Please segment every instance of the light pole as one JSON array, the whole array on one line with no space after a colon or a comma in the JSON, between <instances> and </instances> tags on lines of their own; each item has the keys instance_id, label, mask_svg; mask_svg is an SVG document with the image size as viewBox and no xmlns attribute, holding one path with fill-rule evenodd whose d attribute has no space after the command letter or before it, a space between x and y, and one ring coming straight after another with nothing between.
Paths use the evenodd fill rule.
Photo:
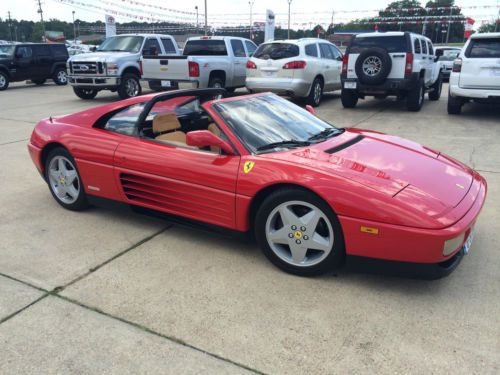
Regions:
<instances>
[{"instance_id":1,"label":"light pole","mask_svg":"<svg viewBox=\"0 0 500 375\"><path fill-rule=\"evenodd\" d=\"M250 9L250 30L249 34L250 40L253 40L253 32L252 15L252 10L255 0L251 0L247 3L249 3Z\"/></svg>"},{"instance_id":2,"label":"light pole","mask_svg":"<svg viewBox=\"0 0 500 375\"><path fill-rule=\"evenodd\" d=\"M74 44L76 44L76 32L75 17L75 12L73 9L72 13L73 19L73 23L74 39Z\"/></svg>"},{"instance_id":3,"label":"light pole","mask_svg":"<svg viewBox=\"0 0 500 375\"><path fill-rule=\"evenodd\" d=\"M287 0L288 2L288 39L290 39L290 16L291 4L292 0Z\"/></svg>"},{"instance_id":4,"label":"light pole","mask_svg":"<svg viewBox=\"0 0 500 375\"><path fill-rule=\"evenodd\" d=\"M40 15L42 30L42 41L45 42L46 40L45 31L45 27L43 17L43 12L41 2L41 0L37 0L38 4L38 11L37 11Z\"/></svg>"},{"instance_id":5,"label":"light pole","mask_svg":"<svg viewBox=\"0 0 500 375\"><path fill-rule=\"evenodd\" d=\"M449 19L447 32L446 37L446 44L448 44L449 40L451 26L452 18L453 6L450 6L450 15Z\"/></svg>"},{"instance_id":6,"label":"light pole","mask_svg":"<svg viewBox=\"0 0 500 375\"><path fill-rule=\"evenodd\" d=\"M196 29L198 33L199 24L199 21L198 6L195 6L196 14Z\"/></svg>"},{"instance_id":7,"label":"light pole","mask_svg":"<svg viewBox=\"0 0 500 375\"><path fill-rule=\"evenodd\" d=\"M208 27L207 4L207 0L204 1L205 9L205 18L204 33L206 37L208 34Z\"/></svg>"}]
</instances>

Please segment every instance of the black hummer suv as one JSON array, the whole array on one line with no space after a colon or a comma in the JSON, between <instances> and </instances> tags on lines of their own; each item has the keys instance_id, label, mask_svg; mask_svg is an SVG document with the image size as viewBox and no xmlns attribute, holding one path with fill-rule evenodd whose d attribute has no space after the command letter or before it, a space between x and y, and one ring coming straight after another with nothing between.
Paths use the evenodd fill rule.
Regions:
<instances>
[{"instance_id":1,"label":"black hummer suv","mask_svg":"<svg viewBox=\"0 0 500 375\"><path fill-rule=\"evenodd\" d=\"M66 62L69 56L65 44L10 44L0 45L0 91L7 89L10 82L30 80L35 84L40 85L44 84L47 79L51 79L58 85L67 85L66 68Z\"/></svg>"}]
</instances>

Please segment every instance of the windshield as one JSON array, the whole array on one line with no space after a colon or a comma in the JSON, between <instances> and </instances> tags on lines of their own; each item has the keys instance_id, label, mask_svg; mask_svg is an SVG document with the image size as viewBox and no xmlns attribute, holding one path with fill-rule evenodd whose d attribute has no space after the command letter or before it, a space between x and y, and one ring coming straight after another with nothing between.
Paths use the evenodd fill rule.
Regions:
<instances>
[{"instance_id":1,"label":"windshield","mask_svg":"<svg viewBox=\"0 0 500 375\"><path fill-rule=\"evenodd\" d=\"M500 58L500 38L478 38L472 40L466 52L466 56L470 58Z\"/></svg>"},{"instance_id":2,"label":"windshield","mask_svg":"<svg viewBox=\"0 0 500 375\"><path fill-rule=\"evenodd\" d=\"M443 50L443 54L444 55L440 56L439 61L454 61L458 56L460 52L460 50L457 50L453 49L451 50Z\"/></svg>"},{"instance_id":3,"label":"windshield","mask_svg":"<svg viewBox=\"0 0 500 375\"><path fill-rule=\"evenodd\" d=\"M228 124L239 138L253 153L263 149L266 145L282 142L294 141L298 143L311 142L312 137L328 129L340 134L341 130L322 120L294 104L274 94L270 94L244 98L240 100L233 100L216 103L212 106ZM285 148L291 145L278 145L270 150L271 151ZM316 139L315 142L319 142L325 139Z\"/></svg>"},{"instance_id":4,"label":"windshield","mask_svg":"<svg viewBox=\"0 0 500 375\"><path fill-rule=\"evenodd\" d=\"M0 45L0 56L5 57L13 56L14 51L15 47L14 45Z\"/></svg>"},{"instance_id":5,"label":"windshield","mask_svg":"<svg viewBox=\"0 0 500 375\"><path fill-rule=\"evenodd\" d=\"M185 46L183 51L183 55L188 56L227 56L227 51L225 41L221 40L195 39L187 42Z\"/></svg>"},{"instance_id":6,"label":"windshield","mask_svg":"<svg viewBox=\"0 0 500 375\"><path fill-rule=\"evenodd\" d=\"M382 48L386 50L390 53L407 52L407 46L406 39L404 35L392 36L383 35L379 36L365 36L357 35L353 40L349 48L350 53L359 53L365 49L370 48L377 47Z\"/></svg>"},{"instance_id":7,"label":"windshield","mask_svg":"<svg viewBox=\"0 0 500 375\"><path fill-rule=\"evenodd\" d=\"M299 50L298 46L294 44L284 43L271 43L260 45L254 54L255 58L267 60L269 59L276 60L294 57L299 55Z\"/></svg>"},{"instance_id":8,"label":"windshield","mask_svg":"<svg viewBox=\"0 0 500 375\"><path fill-rule=\"evenodd\" d=\"M142 44L144 38L140 36L115 36L106 39L99 47L96 51L109 52L139 52L141 48Z\"/></svg>"}]
</instances>

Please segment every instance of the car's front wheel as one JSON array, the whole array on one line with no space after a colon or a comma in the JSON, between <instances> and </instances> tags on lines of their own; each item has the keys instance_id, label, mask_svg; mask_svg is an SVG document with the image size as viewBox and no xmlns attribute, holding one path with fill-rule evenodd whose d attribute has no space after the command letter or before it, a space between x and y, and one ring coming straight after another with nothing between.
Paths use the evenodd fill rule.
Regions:
<instances>
[{"instance_id":1,"label":"car's front wheel","mask_svg":"<svg viewBox=\"0 0 500 375\"><path fill-rule=\"evenodd\" d=\"M443 82L442 73L439 73L438 77L435 82L431 87L432 91L430 92L429 93L429 99L432 101L436 101L440 99L442 90L442 86Z\"/></svg>"},{"instance_id":2,"label":"car's front wheel","mask_svg":"<svg viewBox=\"0 0 500 375\"><path fill-rule=\"evenodd\" d=\"M137 96L141 94L142 89L138 78L135 74L127 73L122 77L120 86L119 86L117 91L120 98L125 99Z\"/></svg>"},{"instance_id":3,"label":"car's front wheel","mask_svg":"<svg viewBox=\"0 0 500 375\"><path fill-rule=\"evenodd\" d=\"M287 272L302 276L310 276L319 275L334 269L343 261L345 252L343 236L340 224L337 217L328 204L311 192L297 188L288 188L276 191L268 196L259 208L255 218L255 232L257 240L266 257L276 266Z\"/></svg>"},{"instance_id":4,"label":"car's front wheel","mask_svg":"<svg viewBox=\"0 0 500 375\"><path fill-rule=\"evenodd\" d=\"M72 155L65 149L61 147L51 150L47 158L45 165L45 176L51 192L55 200L62 206L67 209L76 211L85 209L88 204L81 178Z\"/></svg>"},{"instance_id":5,"label":"car's front wheel","mask_svg":"<svg viewBox=\"0 0 500 375\"><path fill-rule=\"evenodd\" d=\"M76 95L80 98L86 100L94 99L96 96L98 92L98 90L91 89L87 89L75 87L73 87L73 90Z\"/></svg>"},{"instance_id":6,"label":"car's front wheel","mask_svg":"<svg viewBox=\"0 0 500 375\"><path fill-rule=\"evenodd\" d=\"M413 111L415 112L419 111L422 107L424 100L425 92L425 88L423 79L420 79L414 89L408 92L407 99L407 108L409 111Z\"/></svg>"},{"instance_id":7,"label":"car's front wheel","mask_svg":"<svg viewBox=\"0 0 500 375\"><path fill-rule=\"evenodd\" d=\"M68 82L66 70L65 68L57 68L54 73L52 78L53 78L54 83L56 83L56 85L67 85Z\"/></svg>"}]
</instances>

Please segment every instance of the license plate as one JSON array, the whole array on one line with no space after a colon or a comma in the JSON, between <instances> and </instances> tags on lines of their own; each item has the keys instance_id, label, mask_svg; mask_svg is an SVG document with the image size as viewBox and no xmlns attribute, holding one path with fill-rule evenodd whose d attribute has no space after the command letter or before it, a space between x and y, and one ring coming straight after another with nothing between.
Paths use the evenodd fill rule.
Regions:
<instances>
[{"instance_id":1,"label":"license plate","mask_svg":"<svg viewBox=\"0 0 500 375\"><path fill-rule=\"evenodd\" d=\"M265 71L264 74L265 76L270 77L275 75L275 72L269 71Z\"/></svg>"},{"instance_id":2,"label":"license plate","mask_svg":"<svg viewBox=\"0 0 500 375\"><path fill-rule=\"evenodd\" d=\"M344 88L347 89L356 89L357 87L357 83L355 82L351 82L347 81L345 82L344 83Z\"/></svg>"},{"instance_id":3,"label":"license plate","mask_svg":"<svg viewBox=\"0 0 500 375\"><path fill-rule=\"evenodd\" d=\"M471 247L474 235L474 230L471 230L471 231L468 237L463 246L463 250L464 254L468 254L470 250L470 246Z\"/></svg>"},{"instance_id":4,"label":"license plate","mask_svg":"<svg viewBox=\"0 0 500 375\"><path fill-rule=\"evenodd\" d=\"M161 86L164 87L171 87L171 82L167 80L162 80L161 82Z\"/></svg>"}]
</instances>

